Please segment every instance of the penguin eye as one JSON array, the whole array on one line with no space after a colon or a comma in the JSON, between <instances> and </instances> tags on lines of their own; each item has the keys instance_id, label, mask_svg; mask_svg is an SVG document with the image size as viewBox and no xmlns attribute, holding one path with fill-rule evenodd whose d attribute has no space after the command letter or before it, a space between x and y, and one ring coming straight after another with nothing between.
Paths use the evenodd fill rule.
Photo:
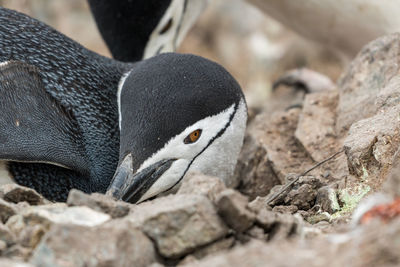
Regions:
<instances>
[{"instance_id":1,"label":"penguin eye","mask_svg":"<svg viewBox=\"0 0 400 267\"><path fill-rule=\"evenodd\" d=\"M173 22L172 18L170 18L160 31L159 34L163 34L168 31L171 27L173 23Z\"/></svg>"},{"instance_id":2,"label":"penguin eye","mask_svg":"<svg viewBox=\"0 0 400 267\"><path fill-rule=\"evenodd\" d=\"M184 139L184 143L186 144L190 144L196 142L200 136L202 132L202 130L200 129L198 129L196 130L191 133Z\"/></svg>"}]
</instances>

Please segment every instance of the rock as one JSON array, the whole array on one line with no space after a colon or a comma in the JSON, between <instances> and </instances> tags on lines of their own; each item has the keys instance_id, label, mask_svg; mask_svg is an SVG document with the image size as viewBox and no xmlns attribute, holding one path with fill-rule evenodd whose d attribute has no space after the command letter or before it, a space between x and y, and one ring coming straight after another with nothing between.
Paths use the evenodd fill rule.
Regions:
<instances>
[{"instance_id":1,"label":"rock","mask_svg":"<svg viewBox=\"0 0 400 267\"><path fill-rule=\"evenodd\" d=\"M320 222L323 221L331 222L332 218L329 213L325 212L321 212L323 213L320 213L313 215L307 217L306 220L308 222L311 224L315 224Z\"/></svg>"},{"instance_id":2,"label":"rock","mask_svg":"<svg viewBox=\"0 0 400 267\"><path fill-rule=\"evenodd\" d=\"M264 229L265 233L268 233L268 240L273 240L271 239L278 240L293 237L301 233L303 222L300 217L285 213L279 213L271 211L264 209L259 212L256 217L257 226L258 225Z\"/></svg>"},{"instance_id":3,"label":"rock","mask_svg":"<svg viewBox=\"0 0 400 267\"><path fill-rule=\"evenodd\" d=\"M332 214L340 210L340 208L337 197L336 191L332 188L328 186L324 186L319 189L318 190L316 198L316 204L320 206L322 210Z\"/></svg>"},{"instance_id":4,"label":"rock","mask_svg":"<svg viewBox=\"0 0 400 267\"><path fill-rule=\"evenodd\" d=\"M257 196L266 196L273 186L283 183L286 175L290 173L296 172L300 173L313 165L313 161L295 137L294 134L297 127L300 109L291 109L287 111L268 113L262 113L257 116L247 130L243 148L239 158L235 174L239 176L242 182L238 189L239 191L253 199Z\"/></svg>"},{"instance_id":5,"label":"rock","mask_svg":"<svg viewBox=\"0 0 400 267\"><path fill-rule=\"evenodd\" d=\"M257 213L261 211L259 210L265 209L272 210L272 208L268 205L266 201L266 197L258 197L252 201L248 204L248 208L255 213Z\"/></svg>"},{"instance_id":6,"label":"rock","mask_svg":"<svg viewBox=\"0 0 400 267\"><path fill-rule=\"evenodd\" d=\"M226 250L230 248L234 245L235 241L235 237L229 237L217 241L203 248L201 248L197 250L192 254L196 259L200 259L205 257L206 256L217 253L218 252Z\"/></svg>"},{"instance_id":7,"label":"rock","mask_svg":"<svg viewBox=\"0 0 400 267\"><path fill-rule=\"evenodd\" d=\"M383 185L383 188L384 192L394 197L400 197L400 147L395 154L393 158L393 165L394 165L386 181Z\"/></svg>"},{"instance_id":8,"label":"rock","mask_svg":"<svg viewBox=\"0 0 400 267\"><path fill-rule=\"evenodd\" d=\"M298 207L298 209L307 210L314 206L317 193L317 191L322 185L321 181L315 177L311 176L302 176L294 185L293 189L285 196L284 201L285 205L294 205Z\"/></svg>"},{"instance_id":9,"label":"rock","mask_svg":"<svg viewBox=\"0 0 400 267\"><path fill-rule=\"evenodd\" d=\"M27 226L24 220L24 217L20 214L18 214L13 216L7 221L6 225L14 235L19 236L19 235Z\"/></svg>"},{"instance_id":10,"label":"rock","mask_svg":"<svg viewBox=\"0 0 400 267\"><path fill-rule=\"evenodd\" d=\"M0 254L3 255L7 248L7 243L5 241L1 240L0 241Z\"/></svg>"},{"instance_id":11,"label":"rock","mask_svg":"<svg viewBox=\"0 0 400 267\"><path fill-rule=\"evenodd\" d=\"M7 202L0 198L0 216L1 222L6 223L8 219L12 216L16 214L17 211L15 206L12 204Z\"/></svg>"},{"instance_id":12,"label":"rock","mask_svg":"<svg viewBox=\"0 0 400 267\"><path fill-rule=\"evenodd\" d=\"M227 234L228 230L224 223L222 222L210 200L201 195L171 195L139 204L134 210L132 214L125 217L131 221L151 238L155 243L159 252L163 257L170 258L177 258L185 255L199 247L206 245L223 237Z\"/></svg>"},{"instance_id":13,"label":"rock","mask_svg":"<svg viewBox=\"0 0 400 267\"><path fill-rule=\"evenodd\" d=\"M194 263L190 263L184 266L206 267L211 266L219 267L240 266L252 267L261 266L322 266L321 262L325 263L329 261L318 261L319 264L315 263L316 252L314 253L309 249L300 246L296 247L296 251L293 250L289 244L283 242L276 244L266 243L256 240L254 240L243 246L236 247L227 253L215 255L216 256L207 257ZM333 266L327 264L325 266Z\"/></svg>"},{"instance_id":14,"label":"rock","mask_svg":"<svg viewBox=\"0 0 400 267\"><path fill-rule=\"evenodd\" d=\"M30 205L40 205L45 203L45 201L43 197L34 190L30 188L18 185L19 184L5 184L7 185L2 185L0 188L0 194L4 200L15 203L27 201Z\"/></svg>"},{"instance_id":15,"label":"rock","mask_svg":"<svg viewBox=\"0 0 400 267\"><path fill-rule=\"evenodd\" d=\"M22 213L25 222L30 225L37 224L49 225L52 224L70 224L86 226L95 226L103 223L110 220L110 216L106 214L99 212L93 210L87 207L69 207L62 203L57 204L45 205L31 207L23 212Z\"/></svg>"},{"instance_id":16,"label":"rock","mask_svg":"<svg viewBox=\"0 0 400 267\"><path fill-rule=\"evenodd\" d=\"M344 144L348 161L349 168L351 173L359 177L365 182L371 182L375 188L380 185L381 182L386 175L392 163L393 157L399 147L400 141L400 134L399 136L400 126L398 123L398 115L400 111L400 106L396 106L384 110L376 115L369 118L358 121L352 125L346 138Z\"/></svg>"},{"instance_id":17,"label":"rock","mask_svg":"<svg viewBox=\"0 0 400 267\"><path fill-rule=\"evenodd\" d=\"M218 194L226 188L226 187L222 180L216 177L204 175L204 174L193 172L189 172L185 177L177 193L178 194L192 194L203 195L209 198L213 202L215 202Z\"/></svg>"},{"instance_id":18,"label":"rock","mask_svg":"<svg viewBox=\"0 0 400 267\"><path fill-rule=\"evenodd\" d=\"M86 194L81 191L73 189L69 192L69 195L67 201L68 206L85 206L97 211L105 213L109 215L113 218L117 218L125 216L129 213L130 209L128 204L124 202L120 201L116 201L106 195L95 193L91 195Z\"/></svg>"},{"instance_id":19,"label":"rock","mask_svg":"<svg viewBox=\"0 0 400 267\"><path fill-rule=\"evenodd\" d=\"M0 240L6 243L7 246L13 245L16 241L16 237L14 233L11 232L9 228L5 225L4 224L0 224Z\"/></svg>"},{"instance_id":20,"label":"rock","mask_svg":"<svg viewBox=\"0 0 400 267\"><path fill-rule=\"evenodd\" d=\"M272 210L273 212L284 213L294 214L295 213L298 211L298 207L294 205L285 206L281 205L282 206L275 206Z\"/></svg>"},{"instance_id":21,"label":"rock","mask_svg":"<svg viewBox=\"0 0 400 267\"><path fill-rule=\"evenodd\" d=\"M339 151L341 146L337 144L335 129L336 111L336 107L338 100L338 93L335 89L323 92L310 94L306 95L300 115L296 131L295 132L295 136L301 143L311 156L313 160L317 162L329 157L333 151Z\"/></svg>"},{"instance_id":22,"label":"rock","mask_svg":"<svg viewBox=\"0 0 400 267\"><path fill-rule=\"evenodd\" d=\"M253 238L264 241L267 241L268 239L268 235L269 234L265 233L264 229L256 225L255 225L247 231L246 234Z\"/></svg>"},{"instance_id":23,"label":"rock","mask_svg":"<svg viewBox=\"0 0 400 267\"><path fill-rule=\"evenodd\" d=\"M0 258L0 266L5 267L34 267L34 266L28 263L4 258Z\"/></svg>"},{"instance_id":24,"label":"rock","mask_svg":"<svg viewBox=\"0 0 400 267\"><path fill-rule=\"evenodd\" d=\"M35 250L31 259L32 263L38 266L48 267L57 266L129 266L147 266L156 261L155 251L151 242L142 232L138 230L126 221L117 221L94 227L89 227L77 225L54 225Z\"/></svg>"},{"instance_id":25,"label":"rock","mask_svg":"<svg viewBox=\"0 0 400 267\"><path fill-rule=\"evenodd\" d=\"M307 210L314 206L318 190L323 184L320 179L310 175L306 176L301 176L292 186L290 190L290 188L280 194L271 204L275 206L283 204L286 205L291 205L295 206L299 209L303 210ZM272 190L270 194L265 198L267 199L279 192L282 186L278 186ZM289 183L298 176L294 174L289 174L286 179L288 184Z\"/></svg>"},{"instance_id":26,"label":"rock","mask_svg":"<svg viewBox=\"0 0 400 267\"><path fill-rule=\"evenodd\" d=\"M240 233L246 230L251 227L255 219L255 214L247 208L248 202L247 198L239 193L231 189L226 189L219 194L216 203L218 212L225 222L228 225L237 232Z\"/></svg>"},{"instance_id":27,"label":"rock","mask_svg":"<svg viewBox=\"0 0 400 267\"><path fill-rule=\"evenodd\" d=\"M253 199L259 196L265 196L273 186L280 183L279 178L274 173L269 161L268 161L266 148L258 141L254 135L252 130L247 130L247 133L244 139L244 143L240 153L237 165L236 164L235 175L236 179L241 181L241 182L237 190Z\"/></svg>"},{"instance_id":28,"label":"rock","mask_svg":"<svg viewBox=\"0 0 400 267\"><path fill-rule=\"evenodd\" d=\"M322 74L307 68L298 68L296 69L290 70L284 73L284 75L280 77L275 81L273 85L273 89L276 89L278 86L283 85L293 87L293 90L303 90L308 93L320 92L321 91L331 90L335 88L335 85L330 78Z\"/></svg>"},{"instance_id":29,"label":"rock","mask_svg":"<svg viewBox=\"0 0 400 267\"><path fill-rule=\"evenodd\" d=\"M18 233L19 241L19 242L22 246L27 247L33 249L38 245L42 238L45 234L49 228L45 225L37 224L35 225L29 225L23 228L21 232Z\"/></svg>"},{"instance_id":30,"label":"rock","mask_svg":"<svg viewBox=\"0 0 400 267\"><path fill-rule=\"evenodd\" d=\"M393 77L398 76L400 69L400 58L398 54L400 43L400 34L397 33L384 36L370 43L362 49L356 58L352 62L347 71L343 74L338 83L340 90L340 94L338 106L337 131L345 133L353 123L372 116L376 114L378 109L381 104L377 105L376 101L378 96L382 89L386 87ZM391 101L384 102L395 102L399 93L395 93Z\"/></svg>"},{"instance_id":31,"label":"rock","mask_svg":"<svg viewBox=\"0 0 400 267\"><path fill-rule=\"evenodd\" d=\"M16 244L7 249L2 255L3 256L11 258L15 260L22 261L28 261L29 257L31 256L32 250L29 248L24 247L18 244Z\"/></svg>"}]
</instances>

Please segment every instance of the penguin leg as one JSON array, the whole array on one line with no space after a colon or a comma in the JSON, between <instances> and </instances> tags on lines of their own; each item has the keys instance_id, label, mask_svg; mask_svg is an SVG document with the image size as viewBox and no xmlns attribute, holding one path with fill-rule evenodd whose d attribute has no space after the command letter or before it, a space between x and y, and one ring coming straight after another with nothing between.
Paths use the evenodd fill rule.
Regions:
<instances>
[{"instance_id":1,"label":"penguin leg","mask_svg":"<svg viewBox=\"0 0 400 267\"><path fill-rule=\"evenodd\" d=\"M299 69L295 69L287 72L282 76L275 81L272 86L273 90L277 90L277 88L283 85L290 87L296 90L300 90L307 94L321 91L330 90L335 88L335 84L331 80L331 79L326 76L322 74L306 68L301 68Z\"/></svg>"}]
</instances>

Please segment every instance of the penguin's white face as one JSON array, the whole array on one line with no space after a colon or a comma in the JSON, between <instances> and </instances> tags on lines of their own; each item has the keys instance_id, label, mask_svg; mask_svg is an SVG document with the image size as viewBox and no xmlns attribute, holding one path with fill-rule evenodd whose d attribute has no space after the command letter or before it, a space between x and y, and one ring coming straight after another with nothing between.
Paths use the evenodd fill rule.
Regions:
<instances>
[{"instance_id":1,"label":"penguin's white face","mask_svg":"<svg viewBox=\"0 0 400 267\"><path fill-rule=\"evenodd\" d=\"M147 169L152 169L152 171L160 166L159 162L165 162L172 163L156 180L156 181L135 199L127 199L128 201L140 202L170 190L180 183L188 171L196 171L221 178L228 185L230 185L232 176L243 141L247 118L247 108L243 99L238 104L234 104L225 110L218 114L204 118L189 126L182 132L169 140L163 148L153 154L151 157L144 161L128 183L131 185L135 183L136 176L141 176L141 173L148 173ZM126 159L128 166L135 155L127 155ZM126 188L121 190L126 192L130 188Z\"/></svg>"},{"instance_id":2,"label":"penguin's white face","mask_svg":"<svg viewBox=\"0 0 400 267\"><path fill-rule=\"evenodd\" d=\"M209 0L173 0L159 23L150 36L144 52L144 59L148 58L161 53L176 51L177 48L184 38L189 30L196 21L199 16L206 7Z\"/></svg>"},{"instance_id":3,"label":"penguin's white face","mask_svg":"<svg viewBox=\"0 0 400 267\"><path fill-rule=\"evenodd\" d=\"M244 101L241 101L236 109L234 105L216 115L205 118L188 127L181 133L173 138L160 150L153 155L141 165L137 172L139 172L148 167L164 159L176 159L172 164L168 170L164 172L139 200L139 202L157 195L170 189L180 182L188 170L201 172L208 175L212 175L221 178L227 185L230 182L243 141L247 117L247 110Z\"/></svg>"}]
</instances>

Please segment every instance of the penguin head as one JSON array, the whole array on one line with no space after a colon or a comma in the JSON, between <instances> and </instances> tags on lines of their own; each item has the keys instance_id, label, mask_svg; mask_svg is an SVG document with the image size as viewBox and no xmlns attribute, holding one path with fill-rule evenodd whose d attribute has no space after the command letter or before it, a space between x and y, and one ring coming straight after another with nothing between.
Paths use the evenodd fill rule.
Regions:
<instances>
[{"instance_id":1,"label":"penguin head","mask_svg":"<svg viewBox=\"0 0 400 267\"><path fill-rule=\"evenodd\" d=\"M247 117L247 109L244 97L240 87L233 77L220 65L198 56L169 53L165 53L135 64L129 73L121 79L118 96L120 119L120 149L119 164L107 193L116 198L135 203L158 195L171 189L180 182L188 171L196 171L219 177L229 184L243 140Z\"/></svg>"}]
</instances>

